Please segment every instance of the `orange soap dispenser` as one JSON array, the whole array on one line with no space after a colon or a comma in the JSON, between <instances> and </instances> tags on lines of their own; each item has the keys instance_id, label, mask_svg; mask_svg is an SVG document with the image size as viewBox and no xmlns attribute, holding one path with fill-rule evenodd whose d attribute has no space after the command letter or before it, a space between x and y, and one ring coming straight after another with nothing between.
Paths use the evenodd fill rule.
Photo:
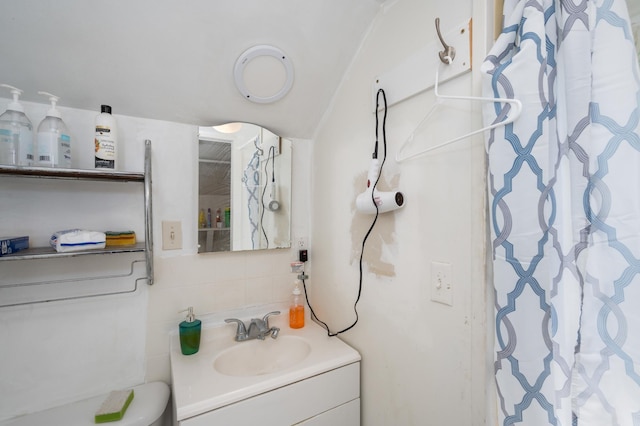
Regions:
<instances>
[{"instance_id":1,"label":"orange soap dispenser","mask_svg":"<svg viewBox=\"0 0 640 426\"><path fill-rule=\"evenodd\" d=\"M290 328L297 329L304 327L305 316L303 299L301 294L300 285L300 281L299 279L295 281L295 286L292 293L291 298L289 313L289 322Z\"/></svg>"}]
</instances>

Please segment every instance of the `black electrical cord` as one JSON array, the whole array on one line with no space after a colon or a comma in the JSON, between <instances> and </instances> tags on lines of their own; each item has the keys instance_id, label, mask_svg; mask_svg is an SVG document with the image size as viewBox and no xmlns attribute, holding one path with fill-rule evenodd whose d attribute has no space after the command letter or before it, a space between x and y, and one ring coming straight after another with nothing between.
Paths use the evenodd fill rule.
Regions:
<instances>
[{"instance_id":1,"label":"black electrical cord","mask_svg":"<svg viewBox=\"0 0 640 426\"><path fill-rule=\"evenodd\" d=\"M275 147L270 145L265 164L265 175L267 178L266 180L268 181L268 167L269 161L271 158L272 166L272 182L275 182L275 174L274 170L275 156ZM268 184L265 183L262 194L261 200L262 208L262 212L260 222L261 229L265 238L267 250L269 247L269 242L263 222L266 207L264 203L264 198Z\"/></svg>"},{"instance_id":2,"label":"black electrical cord","mask_svg":"<svg viewBox=\"0 0 640 426\"><path fill-rule=\"evenodd\" d=\"M374 191L380 179L382 173L382 169L387 157L386 126L387 104L386 95L383 89L379 89L376 96L376 128L375 132L376 138L374 150L372 158L377 160L378 152L378 131L379 123L378 119L379 101L379 95L382 94L384 105L384 110L382 126L382 130L384 154L379 170L378 175L372 189L372 202L376 209L375 217L364 237L362 243L361 254L359 260L359 284L357 297L354 304L355 321L349 326L340 331L332 333L326 323L319 319L312 308L308 298L304 274L302 280L306 302L310 309L312 315L326 330L329 337L334 337L351 329L357 324L359 317L357 309L357 305L360 299L362 291L363 271L363 257L366 242L372 231L378 219L379 213L378 205L375 201Z\"/></svg>"}]
</instances>

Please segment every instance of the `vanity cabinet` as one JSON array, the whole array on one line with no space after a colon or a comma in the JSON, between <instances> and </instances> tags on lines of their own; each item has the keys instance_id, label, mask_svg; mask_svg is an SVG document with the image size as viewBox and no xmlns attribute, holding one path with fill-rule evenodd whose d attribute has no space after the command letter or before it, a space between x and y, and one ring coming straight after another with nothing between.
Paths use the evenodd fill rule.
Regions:
<instances>
[{"instance_id":1,"label":"vanity cabinet","mask_svg":"<svg viewBox=\"0 0 640 426\"><path fill-rule=\"evenodd\" d=\"M360 426L360 362L355 362L308 378L202 414L178 422L178 426L203 426L218 425L251 426L255 425L268 426L300 425L311 426Z\"/></svg>"},{"instance_id":2,"label":"vanity cabinet","mask_svg":"<svg viewBox=\"0 0 640 426\"><path fill-rule=\"evenodd\" d=\"M30 260L65 258L90 255L133 253L145 253L146 276L138 279L145 279L150 286L153 282L153 254L152 231L151 194L151 141L145 140L145 155L144 172L124 172L105 170L90 170L13 166L0 165L0 177L23 178L50 180L65 180L95 182L110 182L116 185L128 182L144 184L144 224L145 230L144 241L133 245L107 247L103 249L96 249L58 253L51 246L33 247L10 254L0 256L0 263ZM51 281L16 283L6 283L0 282L0 287L14 288L79 281L80 278L67 279ZM47 300L32 300L23 303L7 304L0 304L0 307L71 299L80 297L67 296L59 298L47 296ZM107 275L94 277L84 277L89 280L117 278L129 275ZM67 205L64 212L73 212L79 206ZM114 293L106 292L95 296L121 293ZM46 208L51 206L45 206L42 213L46 215ZM113 193L118 194L118 190L113 188ZM139 261L134 261L130 267L133 273L133 263Z\"/></svg>"}]
</instances>

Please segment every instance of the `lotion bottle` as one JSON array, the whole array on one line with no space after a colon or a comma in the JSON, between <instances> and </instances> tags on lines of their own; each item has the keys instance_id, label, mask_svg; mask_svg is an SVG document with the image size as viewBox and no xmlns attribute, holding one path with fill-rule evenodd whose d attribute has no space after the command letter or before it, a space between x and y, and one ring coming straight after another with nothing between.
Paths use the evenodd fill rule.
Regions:
<instances>
[{"instance_id":1,"label":"lotion bottle","mask_svg":"<svg viewBox=\"0 0 640 426\"><path fill-rule=\"evenodd\" d=\"M23 105L19 103L19 97L22 92L22 90L6 84L0 84L0 86L9 89L13 97L13 101L9 103L7 109L0 117L0 164L31 166L34 164L33 134L33 128L31 122L25 114Z\"/></svg>"},{"instance_id":2,"label":"lotion bottle","mask_svg":"<svg viewBox=\"0 0 640 426\"><path fill-rule=\"evenodd\" d=\"M107 105L101 105L101 113L96 117L95 124L95 169L117 169L117 148L118 140L116 122L115 118L111 115L111 106Z\"/></svg>"},{"instance_id":3,"label":"lotion bottle","mask_svg":"<svg viewBox=\"0 0 640 426\"><path fill-rule=\"evenodd\" d=\"M182 355L191 355L197 353L200 345L201 331L201 321L195 318L193 311L193 307L189 307L188 309L180 312L188 312L185 320L179 324L179 337L181 348Z\"/></svg>"},{"instance_id":4,"label":"lotion bottle","mask_svg":"<svg viewBox=\"0 0 640 426\"><path fill-rule=\"evenodd\" d=\"M289 312L289 322L290 328L297 329L304 327L305 315L304 309L304 305L299 284L300 284L300 279L296 280L294 289L292 293L291 298Z\"/></svg>"},{"instance_id":5,"label":"lotion bottle","mask_svg":"<svg viewBox=\"0 0 640 426\"><path fill-rule=\"evenodd\" d=\"M54 167L71 168L71 139L67 127L63 121L60 113L56 108L59 97L49 93L40 91L38 94L48 96L51 103L51 109L47 112L46 116L38 126L36 142L36 158L35 165L42 167Z\"/></svg>"}]
</instances>

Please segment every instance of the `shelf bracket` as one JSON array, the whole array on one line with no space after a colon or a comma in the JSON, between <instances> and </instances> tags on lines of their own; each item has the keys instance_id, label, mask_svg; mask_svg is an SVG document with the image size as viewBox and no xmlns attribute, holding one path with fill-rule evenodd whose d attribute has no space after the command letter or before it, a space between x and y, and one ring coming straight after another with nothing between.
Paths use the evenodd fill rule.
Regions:
<instances>
[{"instance_id":1,"label":"shelf bracket","mask_svg":"<svg viewBox=\"0 0 640 426\"><path fill-rule=\"evenodd\" d=\"M147 139L145 142L145 153L144 176L145 210L145 257L146 263L147 285L154 285L153 245L153 229L152 206L152 180L151 141Z\"/></svg>"}]
</instances>

